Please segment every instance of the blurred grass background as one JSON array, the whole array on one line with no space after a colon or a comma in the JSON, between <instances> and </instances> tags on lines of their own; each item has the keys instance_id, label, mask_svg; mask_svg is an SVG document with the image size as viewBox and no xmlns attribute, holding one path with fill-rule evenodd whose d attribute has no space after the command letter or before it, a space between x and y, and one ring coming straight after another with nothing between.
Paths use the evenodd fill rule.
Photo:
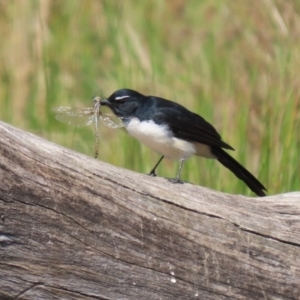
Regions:
<instances>
[{"instance_id":1,"label":"blurred grass background","mask_svg":"<svg viewBox=\"0 0 300 300\"><path fill-rule=\"evenodd\" d=\"M125 87L135 89L143 93L156 95L173 100L200 114L217 128L224 140L238 150L230 153L262 181L271 194L299 190L300 148L299 128L300 122L299 92L300 48L300 2L296 0L254 0L250 1L194 0L153 1L69 0L0 0L0 30L1 36L0 59L0 118L4 121L65 146L89 155L94 156L94 137L92 128L75 129L56 121L51 109L56 106L91 106L94 94L108 96L115 90ZM120 130L101 127L100 153L99 158L112 164L144 173L149 172L160 157ZM182 179L225 192L251 194L246 186L219 163L193 157L185 164ZM177 171L178 163L165 160L158 169L158 175L166 177L174 177Z\"/></svg>"}]
</instances>

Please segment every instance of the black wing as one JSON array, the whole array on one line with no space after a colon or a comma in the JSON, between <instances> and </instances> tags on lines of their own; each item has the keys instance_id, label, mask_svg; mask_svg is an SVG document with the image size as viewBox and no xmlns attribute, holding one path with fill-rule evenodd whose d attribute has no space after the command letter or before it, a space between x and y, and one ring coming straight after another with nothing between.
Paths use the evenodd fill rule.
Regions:
<instances>
[{"instance_id":1,"label":"black wing","mask_svg":"<svg viewBox=\"0 0 300 300\"><path fill-rule=\"evenodd\" d=\"M193 142L197 142L199 143L222 148L234 150L233 148L222 140L220 135L213 126L200 116L188 110L184 107L174 102L164 99L158 98L165 101L157 101L155 107L155 113L154 122L161 124L167 124L172 131L175 137Z\"/></svg>"}]
</instances>

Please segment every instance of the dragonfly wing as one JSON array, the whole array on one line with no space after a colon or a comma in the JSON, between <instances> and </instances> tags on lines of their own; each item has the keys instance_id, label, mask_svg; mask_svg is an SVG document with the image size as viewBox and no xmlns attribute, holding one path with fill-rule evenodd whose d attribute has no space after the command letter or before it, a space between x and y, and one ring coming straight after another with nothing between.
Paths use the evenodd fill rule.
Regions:
<instances>
[{"instance_id":1,"label":"dragonfly wing","mask_svg":"<svg viewBox=\"0 0 300 300\"><path fill-rule=\"evenodd\" d=\"M93 108L82 108L62 107L57 107L52 110L56 113L55 118L60 121L69 125L80 127L82 127L90 125L94 120L94 115Z\"/></svg>"},{"instance_id":2,"label":"dragonfly wing","mask_svg":"<svg viewBox=\"0 0 300 300\"><path fill-rule=\"evenodd\" d=\"M115 128L119 128L124 127L122 120L114 115L108 114L101 114L100 117L101 123L102 123L106 126L114 129Z\"/></svg>"}]
</instances>

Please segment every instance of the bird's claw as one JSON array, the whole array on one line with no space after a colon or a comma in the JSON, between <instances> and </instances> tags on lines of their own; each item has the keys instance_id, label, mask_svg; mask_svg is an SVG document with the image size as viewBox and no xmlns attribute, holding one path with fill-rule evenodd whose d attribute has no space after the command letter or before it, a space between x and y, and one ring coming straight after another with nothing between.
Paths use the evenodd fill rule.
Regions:
<instances>
[{"instance_id":1,"label":"bird's claw","mask_svg":"<svg viewBox=\"0 0 300 300\"><path fill-rule=\"evenodd\" d=\"M155 172L151 171L151 172L146 175L148 175L154 177L156 177L157 176Z\"/></svg>"},{"instance_id":2,"label":"bird's claw","mask_svg":"<svg viewBox=\"0 0 300 300\"><path fill-rule=\"evenodd\" d=\"M178 178L168 178L169 181L176 184L182 184L185 182L183 181Z\"/></svg>"}]
</instances>

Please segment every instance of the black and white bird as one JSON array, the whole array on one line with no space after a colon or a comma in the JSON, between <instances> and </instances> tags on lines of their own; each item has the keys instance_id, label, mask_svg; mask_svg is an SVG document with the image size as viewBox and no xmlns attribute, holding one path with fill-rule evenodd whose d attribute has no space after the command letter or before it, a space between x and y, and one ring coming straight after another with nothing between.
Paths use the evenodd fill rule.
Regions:
<instances>
[{"instance_id":1,"label":"black and white bird","mask_svg":"<svg viewBox=\"0 0 300 300\"><path fill-rule=\"evenodd\" d=\"M170 180L176 183L181 183L180 176L184 162L192 155L196 155L211 159L216 159L223 165L230 170L250 188L255 193L259 196L265 196L266 188L247 170L225 151L223 149L227 149L234 150L231 146L224 142L214 127L203 118L187 109L180 104L155 96L146 96L136 91L129 89L121 89L116 91L106 99L101 99L101 105L107 106L112 110L114 114L122 120L128 133L153 150L162 155L162 156L152 170L149 175L156 176L155 170L165 156L166 158L180 161L179 171L176 178Z\"/></svg>"}]
</instances>

